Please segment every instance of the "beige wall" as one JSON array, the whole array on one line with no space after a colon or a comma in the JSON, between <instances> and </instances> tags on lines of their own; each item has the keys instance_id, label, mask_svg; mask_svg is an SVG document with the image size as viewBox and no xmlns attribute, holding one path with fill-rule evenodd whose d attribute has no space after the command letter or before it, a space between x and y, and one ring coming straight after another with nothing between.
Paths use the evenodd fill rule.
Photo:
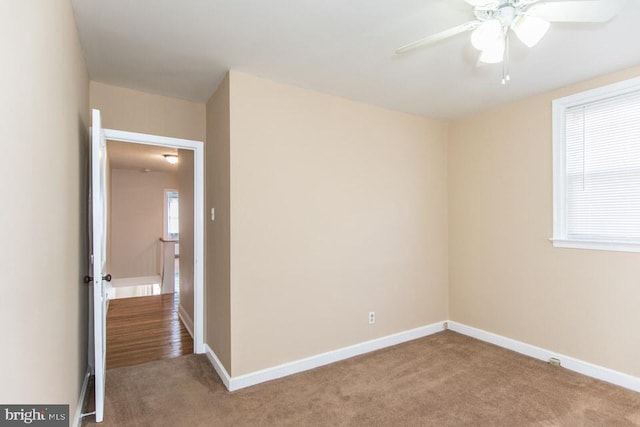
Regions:
<instances>
[{"instance_id":1,"label":"beige wall","mask_svg":"<svg viewBox=\"0 0 640 427\"><path fill-rule=\"evenodd\" d=\"M451 125L449 151L449 246L450 310L452 319L473 326L637 376L640 376L640 342L636 339L640 322L639 300L640 254L555 248L549 240L552 234L552 178L551 101L556 98L623 79L640 75L640 68L634 68L595 80L528 99L457 121Z\"/></svg>"},{"instance_id":2,"label":"beige wall","mask_svg":"<svg viewBox=\"0 0 640 427\"><path fill-rule=\"evenodd\" d=\"M179 238L180 256L179 260L180 284L180 304L186 314L190 317L189 322L193 322L194 316L194 152L191 150L178 150L179 156L178 172L179 208Z\"/></svg>"},{"instance_id":3,"label":"beige wall","mask_svg":"<svg viewBox=\"0 0 640 427\"><path fill-rule=\"evenodd\" d=\"M276 83L233 71L230 75L231 118L231 286L232 376L238 375L447 319L447 124ZM367 324L368 311L377 312L376 325Z\"/></svg>"},{"instance_id":4,"label":"beige wall","mask_svg":"<svg viewBox=\"0 0 640 427\"><path fill-rule=\"evenodd\" d=\"M87 288L81 279L87 273L86 212L88 97L88 77L79 43L70 1L21 0L4 3L0 19L0 51L2 55L2 78L0 82L0 140L4 149L0 161L0 178L6 183L3 206L0 210L0 222L3 226L3 243L0 256L2 295L0 299L0 322L3 326L1 360L0 403L70 403L70 415L75 413L80 388L87 366Z\"/></svg>"},{"instance_id":5,"label":"beige wall","mask_svg":"<svg viewBox=\"0 0 640 427\"><path fill-rule=\"evenodd\" d=\"M110 210L111 216L109 233L111 245L110 256L111 275L116 279L148 276L160 274L159 256L160 250L160 239L163 235L164 225L164 189L178 190L178 173L160 172L145 172L137 170L117 169L111 169L111 203Z\"/></svg>"},{"instance_id":6,"label":"beige wall","mask_svg":"<svg viewBox=\"0 0 640 427\"><path fill-rule=\"evenodd\" d=\"M101 110L103 123L103 127L113 129L157 135L203 141L205 134L205 105L168 97L151 94L92 81L90 85L90 107Z\"/></svg>"},{"instance_id":7,"label":"beige wall","mask_svg":"<svg viewBox=\"0 0 640 427\"><path fill-rule=\"evenodd\" d=\"M214 351L228 372L231 372L231 324L230 301L230 180L230 113L229 80L227 75L207 103L206 161L206 189L205 216L207 220L205 249L206 253L205 308L205 341ZM210 223L210 208L215 208L215 221Z\"/></svg>"}]
</instances>

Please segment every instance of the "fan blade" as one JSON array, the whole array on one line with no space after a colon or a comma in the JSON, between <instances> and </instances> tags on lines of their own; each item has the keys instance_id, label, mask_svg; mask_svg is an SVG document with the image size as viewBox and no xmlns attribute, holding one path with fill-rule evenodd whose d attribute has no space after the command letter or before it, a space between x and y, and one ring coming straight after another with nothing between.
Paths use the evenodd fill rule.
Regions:
<instances>
[{"instance_id":1,"label":"fan blade","mask_svg":"<svg viewBox=\"0 0 640 427\"><path fill-rule=\"evenodd\" d=\"M398 54L403 54L419 48L428 46L457 35L464 32L471 31L478 27L480 25L480 21L471 21L457 26L407 44L397 49L395 53Z\"/></svg>"},{"instance_id":2,"label":"fan blade","mask_svg":"<svg viewBox=\"0 0 640 427\"><path fill-rule=\"evenodd\" d=\"M464 1L474 7L486 7L499 3L499 1L497 0L466 0Z\"/></svg>"},{"instance_id":3,"label":"fan blade","mask_svg":"<svg viewBox=\"0 0 640 427\"><path fill-rule=\"evenodd\" d=\"M574 1L566 1L539 3L534 5L527 9L526 14L532 16L540 18L550 22L593 22L595 23L606 22L614 18L621 10L627 2L627 0L578 0Z\"/></svg>"}]
</instances>

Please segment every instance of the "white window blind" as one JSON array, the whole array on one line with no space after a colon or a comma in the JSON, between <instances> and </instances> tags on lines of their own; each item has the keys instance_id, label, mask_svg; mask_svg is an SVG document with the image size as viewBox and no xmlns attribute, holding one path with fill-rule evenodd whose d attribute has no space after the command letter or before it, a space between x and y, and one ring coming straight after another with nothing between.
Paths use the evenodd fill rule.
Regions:
<instances>
[{"instance_id":1,"label":"white window blind","mask_svg":"<svg viewBox=\"0 0 640 427\"><path fill-rule=\"evenodd\" d=\"M567 192L567 237L607 240L640 242L640 91L569 108L566 112Z\"/></svg>"},{"instance_id":2,"label":"white window blind","mask_svg":"<svg viewBox=\"0 0 640 427\"><path fill-rule=\"evenodd\" d=\"M620 90L619 85L609 93L601 88L596 96L580 94L573 100L569 97L560 101L561 115L554 103L554 130L561 129L561 133L554 136L554 153L556 165L554 169L554 191L561 194L554 194L554 240L591 242L607 244L638 245L637 249L624 248L618 250L629 250L640 251L640 88L637 81L627 90ZM597 249L612 249L595 245ZM560 119L564 123L555 123Z\"/></svg>"}]
</instances>

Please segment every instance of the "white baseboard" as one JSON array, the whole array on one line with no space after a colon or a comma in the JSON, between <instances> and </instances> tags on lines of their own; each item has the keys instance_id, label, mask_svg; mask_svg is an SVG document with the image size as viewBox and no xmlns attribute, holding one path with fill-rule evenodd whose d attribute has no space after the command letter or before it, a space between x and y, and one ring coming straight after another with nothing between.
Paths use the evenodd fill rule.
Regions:
<instances>
[{"instance_id":1,"label":"white baseboard","mask_svg":"<svg viewBox=\"0 0 640 427\"><path fill-rule=\"evenodd\" d=\"M442 331L446 325L449 330L546 362L551 358L559 359L562 367L581 374L590 377L614 384L640 393L640 378L532 345L453 321L444 321L339 349L254 372L235 377L231 377L210 347L205 343L205 353L227 389L231 391L237 390L325 365L430 335Z\"/></svg>"},{"instance_id":2,"label":"white baseboard","mask_svg":"<svg viewBox=\"0 0 640 427\"><path fill-rule=\"evenodd\" d=\"M235 377L231 377L224 368L215 354L207 344L206 353L214 368L229 391L234 391L268 381L298 373L367 353L430 335L444 330L444 321L394 334L305 358Z\"/></svg>"},{"instance_id":3,"label":"white baseboard","mask_svg":"<svg viewBox=\"0 0 640 427\"><path fill-rule=\"evenodd\" d=\"M194 339L194 332L193 334L194 323L191 317L187 312L182 305L183 304L179 304L178 311L178 315L183 324L193 339Z\"/></svg>"},{"instance_id":4,"label":"white baseboard","mask_svg":"<svg viewBox=\"0 0 640 427\"><path fill-rule=\"evenodd\" d=\"M462 324L454 321L448 321L448 329L467 336L505 348L530 357L544 361L549 361L550 358L556 358L560 360L562 367L581 374L604 381L638 392L640 392L640 378L587 362L532 345L489 332Z\"/></svg>"},{"instance_id":5,"label":"white baseboard","mask_svg":"<svg viewBox=\"0 0 640 427\"><path fill-rule=\"evenodd\" d=\"M88 388L89 381L91 374L89 368L86 373L84 378L75 412L74 417L70 425L74 427L80 427L82 422L82 412Z\"/></svg>"},{"instance_id":6,"label":"white baseboard","mask_svg":"<svg viewBox=\"0 0 640 427\"><path fill-rule=\"evenodd\" d=\"M225 386L229 391L233 391L231 388L231 380L230 376L221 362L217 356L209 346L209 345L205 343L205 353L207 357Z\"/></svg>"}]
</instances>

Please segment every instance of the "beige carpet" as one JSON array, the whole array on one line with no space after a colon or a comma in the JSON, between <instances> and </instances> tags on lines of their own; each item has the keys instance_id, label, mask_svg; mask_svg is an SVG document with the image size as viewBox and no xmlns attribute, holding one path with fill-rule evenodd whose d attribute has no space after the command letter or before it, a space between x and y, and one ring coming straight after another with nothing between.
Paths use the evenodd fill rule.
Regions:
<instances>
[{"instance_id":1,"label":"beige carpet","mask_svg":"<svg viewBox=\"0 0 640 427\"><path fill-rule=\"evenodd\" d=\"M452 332L448 331L408 343L232 393L228 393L205 357L201 355L190 355L137 366L108 371L105 425L110 426L509 426L640 426L640 394L582 376Z\"/></svg>"}]
</instances>

